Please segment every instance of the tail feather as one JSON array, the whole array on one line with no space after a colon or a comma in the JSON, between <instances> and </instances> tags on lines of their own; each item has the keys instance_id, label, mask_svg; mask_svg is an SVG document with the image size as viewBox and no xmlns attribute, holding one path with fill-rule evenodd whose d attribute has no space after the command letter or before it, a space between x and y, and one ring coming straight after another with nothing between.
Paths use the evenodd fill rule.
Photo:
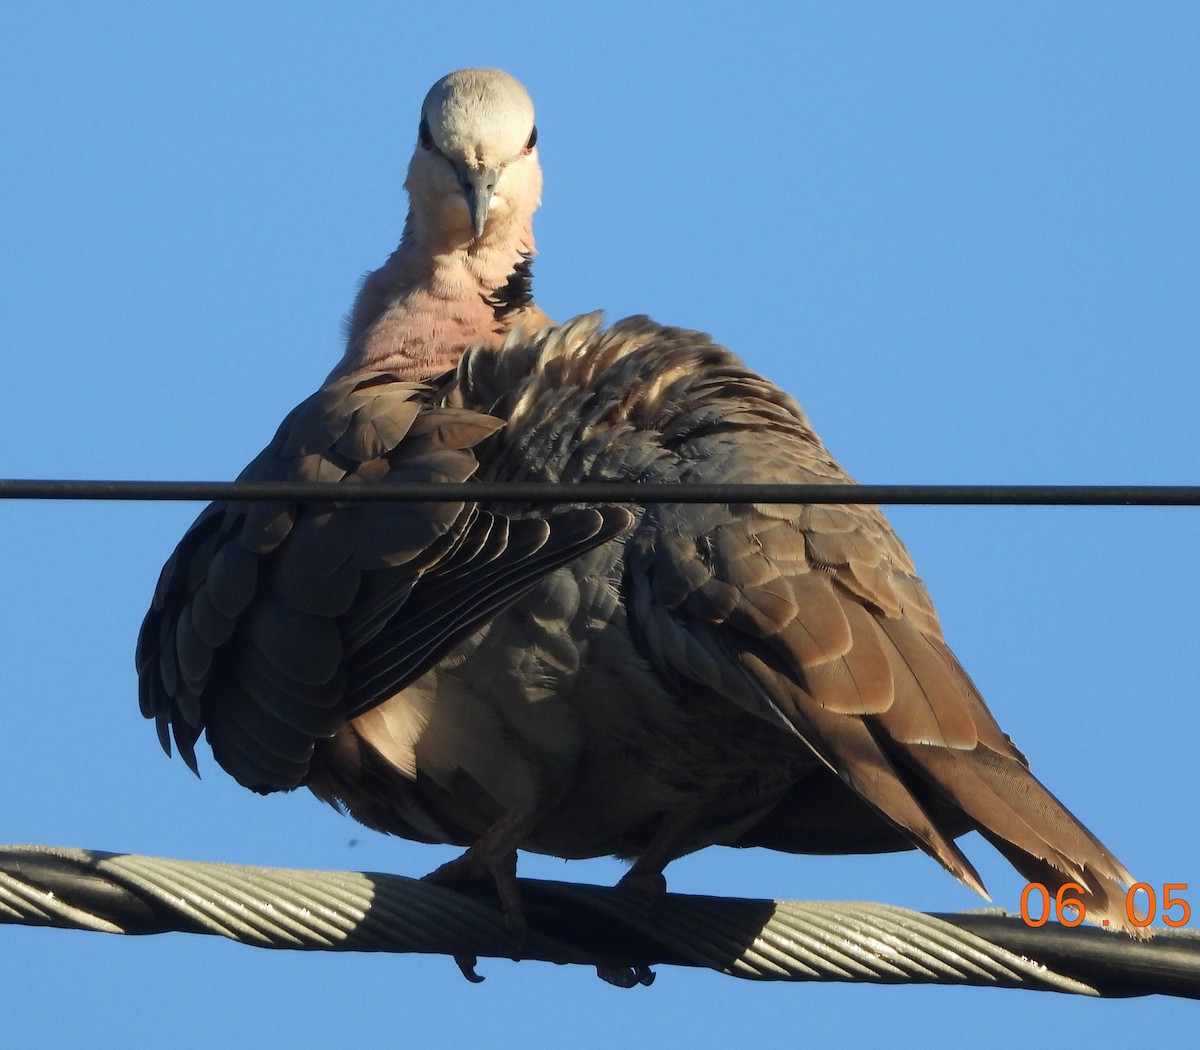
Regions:
<instances>
[{"instance_id":1,"label":"tail feather","mask_svg":"<svg viewBox=\"0 0 1200 1050\"><path fill-rule=\"evenodd\" d=\"M915 845L939 862L951 874L986 899L990 898L977 871L950 836L945 834L913 793L909 781L873 734L866 721L825 710L790 679L752 653L741 653L741 660L759 682L774 688L773 696L782 702L790 720L818 757L859 795L910 836Z\"/></svg>"},{"instance_id":2,"label":"tail feather","mask_svg":"<svg viewBox=\"0 0 1200 1050\"><path fill-rule=\"evenodd\" d=\"M1066 885L1074 883L1083 889L1070 888L1064 895L1064 901L1077 900L1081 902L1086 920L1140 939L1149 938L1153 932L1147 925L1135 925L1133 919L1144 922L1145 914L1129 907L1126 884L1132 884L1133 878L1127 875L1118 881L1111 873L1097 870L1086 860L1068 875L1049 862L1025 852L1011 843L981 827L980 832L1029 883L1045 885L1052 900Z\"/></svg>"},{"instance_id":3,"label":"tail feather","mask_svg":"<svg viewBox=\"0 0 1200 1050\"><path fill-rule=\"evenodd\" d=\"M1068 884L1077 883L1079 891L1069 890L1063 898L1081 900L1087 920L1140 937L1150 934L1133 922L1127 907L1126 888L1135 881L1126 867L1050 792L1017 760L997 754L982 744L966 754L928 745L907 745L906 750L923 777L954 801L977 825L981 833L1030 883L1042 883L1053 898Z\"/></svg>"}]
</instances>

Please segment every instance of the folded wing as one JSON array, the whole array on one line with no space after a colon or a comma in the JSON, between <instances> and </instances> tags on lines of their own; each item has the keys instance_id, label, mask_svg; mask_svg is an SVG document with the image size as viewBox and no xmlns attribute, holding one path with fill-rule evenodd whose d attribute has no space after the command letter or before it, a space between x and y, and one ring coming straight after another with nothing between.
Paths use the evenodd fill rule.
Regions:
<instances>
[{"instance_id":1,"label":"folded wing","mask_svg":"<svg viewBox=\"0 0 1200 1050\"><path fill-rule=\"evenodd\" d=\"M552 570L628 528L632 516L622 508L571 509L524 519L493 513L463 502L233 502L212 504L201 513L164 568L136 651L142 713L156 720L164 749L174 746L194 770L196 740L205 733L220 764L243 785L261 792L290 789L305 782L316 741L331 736L343 723L401 689L465 636ZM291 412L270 444L241 474L243 480L328 481L346 485L468 481L477 471L476 449L504 424L483 412L432 405L430 388L383 373L368 373L331 383Z\"/></svg>"}]
</instances>

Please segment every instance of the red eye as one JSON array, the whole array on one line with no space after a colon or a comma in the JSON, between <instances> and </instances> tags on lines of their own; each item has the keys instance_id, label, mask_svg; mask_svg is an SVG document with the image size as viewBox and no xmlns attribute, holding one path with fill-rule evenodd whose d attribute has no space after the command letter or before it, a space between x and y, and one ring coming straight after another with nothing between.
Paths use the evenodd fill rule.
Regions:
<instances>
[{"instance_id":1,"label":"red eye","mask_svg":"<svg viewBox=\"0 0 1200 1050\"><path fill-rule=\"evenodd\" d=\"M531 152L536 145L538 136L536 125L535 125L532 130L524 150L525 154Z\"/></svg>"},{"instance_id":2,"label":"red eye","mask_svg":"<svg viewBox=\"0 0 1200 1050\"><path fill-rule=\"evenodd\" d=\"M422 118L419 125L418 134L419 144L423 149L428 150L433 147L433 141L426 118Z\"/></svg>"}]
</instances>

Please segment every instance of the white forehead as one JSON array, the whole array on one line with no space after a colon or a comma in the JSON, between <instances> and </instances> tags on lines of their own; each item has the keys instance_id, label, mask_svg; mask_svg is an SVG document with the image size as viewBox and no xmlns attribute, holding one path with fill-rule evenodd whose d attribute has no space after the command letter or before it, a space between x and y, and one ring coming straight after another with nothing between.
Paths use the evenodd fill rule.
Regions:
<instances>
[{"instance_id":1,"label":"white forehead","mask_svg":"<svg viewBox=\"0 0 1200 1050\"><path fill-rule=\"evenodd\" d=\"M518 155L527 143L534 123L534 107L528 92L519 81L499 69L469 68L450 73L432 86L423 103L422 112L434 140L440 149L449 156L475 162L504 163Z\"/></svg>"}]
</instances>

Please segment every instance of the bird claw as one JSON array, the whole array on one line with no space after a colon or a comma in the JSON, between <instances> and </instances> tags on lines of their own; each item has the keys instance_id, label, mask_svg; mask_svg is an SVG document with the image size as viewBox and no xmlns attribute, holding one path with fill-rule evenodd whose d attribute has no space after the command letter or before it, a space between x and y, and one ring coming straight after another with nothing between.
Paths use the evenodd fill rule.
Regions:
<instances>
[{"instance_id":1,"label":"bird claw","mask_svg":"<svg viewBox=\"0 0 1200 1050\"><path fill-rule=\"evenodd\" d=\"M475 968L478 961L478 957L474 955L454 955L453 960L461 972L464 978L474 985L485 981L485 977L477 973Z\"/></svg>"},{"instance_id":2,"label":"bird claw","mask_svg":"<svg viewBox=\"0 0 1200 1050\"><path fill-rule=\"evenodd\" d=\"M607 983L620 988L629 989L640 985L648 987L654 983L656 975L645 963L634 965L597 965L596 970L598 976Z\"/></svg>"}]
</instances>

